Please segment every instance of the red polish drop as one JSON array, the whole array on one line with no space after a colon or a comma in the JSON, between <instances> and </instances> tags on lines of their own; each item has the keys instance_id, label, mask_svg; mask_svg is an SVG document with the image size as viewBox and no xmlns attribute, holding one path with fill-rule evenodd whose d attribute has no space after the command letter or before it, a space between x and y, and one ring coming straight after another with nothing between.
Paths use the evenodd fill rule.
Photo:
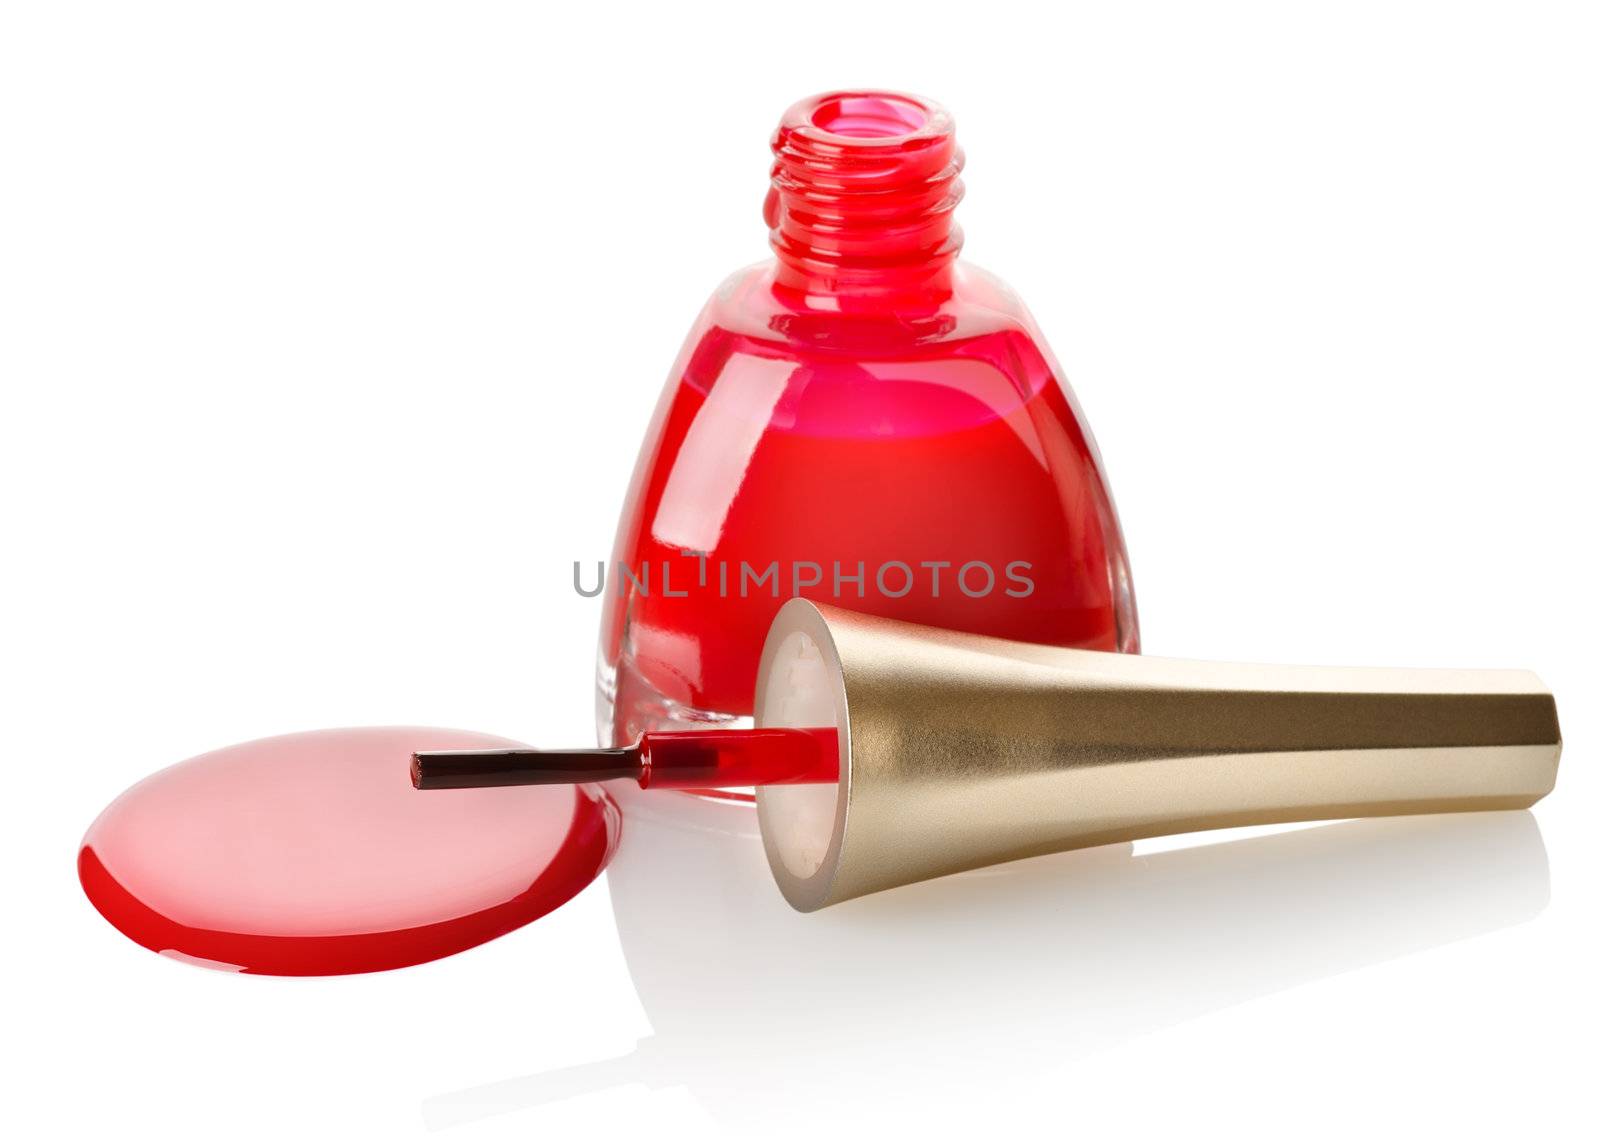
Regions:
<instances>
[{"instance_id":1,"label":"red polish drop","mask_svg":"<svg viewBox=\"0 0 1600 1148\"><path fill-rule=\"evenodd\" d=\"M520 743L482 734L423 728L388 727L316 731L263 739L208 753L159 772L125 791L90 827L79 855L79 874L88 898L115 927L144 947L193 963L256 974L323 975L376 971L425 962L480 944L551 912L584 888L604 868L618 839L621 818L609 797L593 785L419 793L408 777L411 753L426 749L516 748Z\"/></svg>"}]
</instances>

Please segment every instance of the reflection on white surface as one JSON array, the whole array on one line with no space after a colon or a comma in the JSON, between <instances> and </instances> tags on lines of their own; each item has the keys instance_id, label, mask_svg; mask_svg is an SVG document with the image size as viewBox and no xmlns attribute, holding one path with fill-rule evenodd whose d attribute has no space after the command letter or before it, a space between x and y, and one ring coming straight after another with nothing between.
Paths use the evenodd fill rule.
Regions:
<instances>
[{"instance_id":1,"label":"reflection on white surface","mask_svg":"<svg viewBox=\"0 0 1600 1148\"><path fill-rule=\"evenodd\" d=\"M624 955L655 1034L622 1058L564 1068L434 1097L423 1104L428 1125L438 1127L625 1084L686 1087L709 1110L732 1125L771 1119L774 1102L912 1098L925 1091L930 1072L969 1088L989 1080L1036 1074L1061 1061L1252 998L1531 919L1548 901L1548 867L1537 823L1528 811L1351 821L1142 855L1123 845L1040 858L950 877L801 915L784 904L768 873L751 808L676 795L624 795L625 832L608 878Z\"/></svg>"}]
</instances>

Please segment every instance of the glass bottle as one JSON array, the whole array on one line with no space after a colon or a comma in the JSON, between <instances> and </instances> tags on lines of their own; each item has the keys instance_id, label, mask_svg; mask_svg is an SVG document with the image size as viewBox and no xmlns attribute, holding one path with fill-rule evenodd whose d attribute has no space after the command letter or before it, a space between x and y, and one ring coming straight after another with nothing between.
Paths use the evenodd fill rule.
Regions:
<instances>
[{"instance_id":1,"label":"glass bottle","mask_svg":"<svg viewBox=\"0 0 1600 1148\"><path fill-rule=\"evenodd\" d=\"M1018 297L997 279L957 259L962 239L952 214L962 195L962 159L950 115L932 101L897 93L853 91L814 96L789 108L771 142L775 157L765 211L774 258L734 273L713 294L684 342L643 443L607 571L597 679L597 720L601 744L628 744L645 730L749 724L756 667L766 629L781 603L795 594L865 612L988 635L1085 648L1138 652L1137 614L1120 528L1092 436L1033 319Z\"/></svg>"}]
</instances>

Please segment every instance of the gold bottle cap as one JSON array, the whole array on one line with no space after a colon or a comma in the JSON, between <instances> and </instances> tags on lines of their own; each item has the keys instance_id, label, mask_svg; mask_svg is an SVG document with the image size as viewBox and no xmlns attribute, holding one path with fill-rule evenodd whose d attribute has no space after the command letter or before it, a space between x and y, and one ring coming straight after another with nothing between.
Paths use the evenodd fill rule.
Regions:
<instances>
[{"instance_id":1,"label":"gold bottle cap","mask_svg":"<svg viewBox=\"0 0 1600 1148\"><path fill-rule=\"evenodd\" d=\"M1524 808L1552 790L1561 744L1553 697L1536 676L1524 671L1361 669L1211 663L1045 647L891 621L794 599L774 619L759 664L755 716L757 726L838 727L840 772L838 785L768 786L757 790L759 819L769 863L786 899L805 912L871 892L1032 855L1160 835L1255 824L1395 814Z\"/></svg>"}]
</instances>

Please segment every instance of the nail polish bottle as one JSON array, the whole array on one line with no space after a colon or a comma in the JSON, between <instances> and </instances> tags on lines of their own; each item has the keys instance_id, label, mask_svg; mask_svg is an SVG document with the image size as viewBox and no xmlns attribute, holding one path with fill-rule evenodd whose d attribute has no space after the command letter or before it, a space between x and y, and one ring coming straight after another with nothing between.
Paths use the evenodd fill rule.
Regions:
<instances>
[{"instance_id":1,"label":"nail polish bottle","mask_svg":"<svg viewBox=\"0 0 1600 1148\"><path fill-rule=\"evenodd\" d=\"M871 614L985 635L1097 650L1137 652L1139 639L1133 592L1118 519L1087 424L1028 310L1001 281L958 260L962 157L949 113L931 101L902 94L860 91L816 95L789 108L771 142L775 157L764 211L774 258L732 274L714 293L685 340L642 446L608 568L597 677L597 717L601 744L629 744L646 731L750 724L756 664L767 628L784 600L796 594Z\"/></svg>"}]
</instances>

